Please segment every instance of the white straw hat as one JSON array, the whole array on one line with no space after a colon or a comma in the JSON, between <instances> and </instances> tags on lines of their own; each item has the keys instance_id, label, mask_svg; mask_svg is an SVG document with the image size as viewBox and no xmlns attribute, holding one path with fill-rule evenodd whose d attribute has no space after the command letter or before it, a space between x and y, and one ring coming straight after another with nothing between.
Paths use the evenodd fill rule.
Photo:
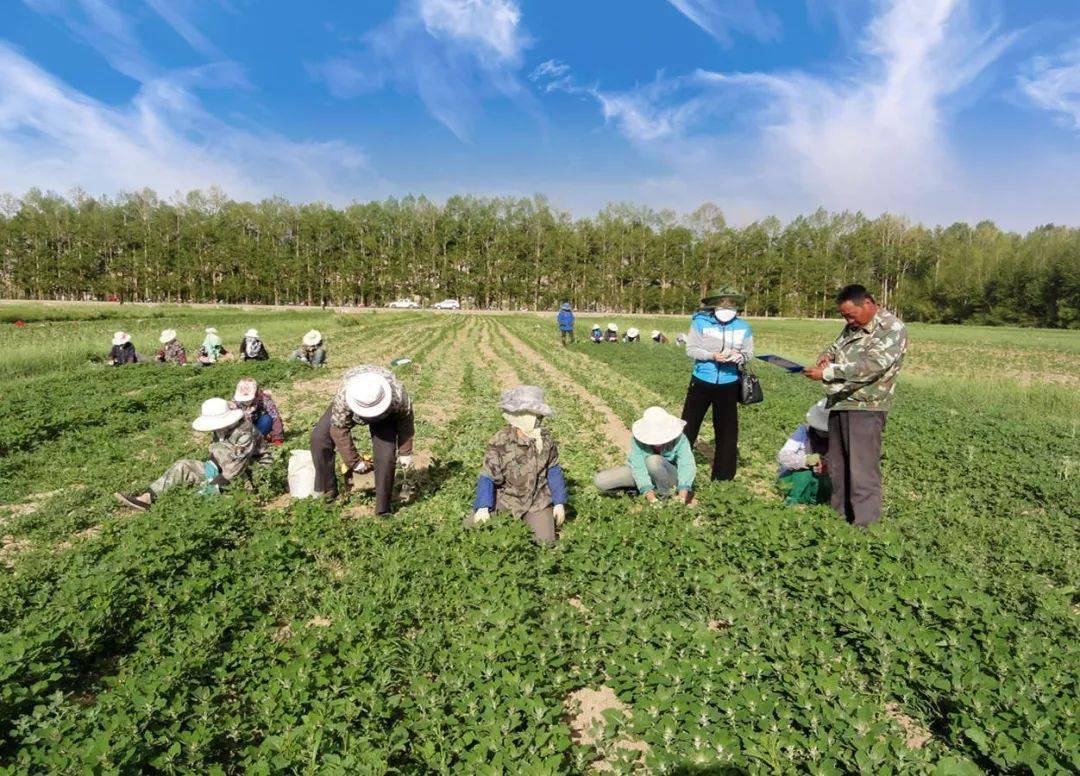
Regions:
<instances>
[{"instance_id":1,"label":"white straw hat","mask_svg":"<svg viewBox=\"0 0 1080 776\"><path fill-rule=\"evenodd\" d=\"M177 332L173 329L164 329L159 336L159 342L162 344L168 344L177 338Z\"/></svg>"},{"instance_id":2,"label":"white straw hat","mask_svg":"<svg viewBox=\"0 0 1080 776\"><path fill-rule=\"evenodd\" d=\"M826 400L822 399L811 406L806 415L806 420L809 426L822 433L828 433L829 410L826 405Z\"/></svg>"},{"instance_id":3,"label":"white straw hat","mask_svg":"<svg viewBox=\"0 0 1080 776\"><path fill-rule=\"evenodd\" d=\"M627 336L633 338L638 337L640 333L638 329L634 327L630 327L626 332Z\"/></svg>"},{"instance_id":4,"label":"white straw hat","mask_svg":"<svg viewBox=\"0 0 1080 776\"><path fill-rule=\"evenodd\" d=\"M656 338L660 335L660 331L658 330L652 330L651 335L650 333L651 338Z\"/></svg>"},{"instance_id":5,"label":"white straw hat","mask_svg":"<svg viewBox=\"0 0 1080 776\"><path fill-rule=\"evenodd\" d=\"M244 333L244 337L248 338L259 339L259 334L256 329L253 328L248 330Z\"/></svg>"},{"instance_id":6,"label":"white straw hat","mask_svg":"<svg viewBox=\"0 0 1080 776\"><path fill-rule=\"evenodd\" d=\"M251 402L255 397L258 390L258 384L256 379L249 377L245 377L238 382L234 393L234 401L239 402Z\"/></svg>"},{"instance_id":7,"label":"white straw hat","mask_svg":"<svg viewBox=\"0 0 1080 776\"><path fill-rule=\"evenodd\" d=\"M322 341L322 336L320 331L316 330L311 330L305 334L302 341L305 346L314 346L320 344Z\"/></svg>"},{"instance_id":8,"label":"white straw hat","mask_svg":"<svg viewBox=\"0 0 1080 776\"><path fill-rule=\"evenodd\" d=\"M385 377L375 373L364 373L351 378L345 385L345 395L346 403L353 412L363 418L377 418L384 414L389 407L393 399L391 385Z\"/></svg>"},{"instance_id":9,"label":"white straw hat","mask_svg":"<svg viewBox=\"0 0 1080 776\"><path fill-rule=\"evenodd\" d=\"M113 335L112 344L115 346L121 346L130 342L131 338L129 334L122 331L118 331Z\"/></svg>"},{"instance_id":10,"label":"white straw hat","mask_svg":"<svg viewBox=\"0 0 1080 776\"><path fill-rule=\"evenodd\" d=\"M632 424L632 433L635 439L645 445L663 445L673 441L683 432L686 422L672 415L659 406L652 406L645 410L642 417Z\"/></svg>"},{"instance_id":11,"label":"white straw hat","mask_svg":"<svg viewBox=\"0 0 1080 776\"><path fill-rule=\"evenodd\" d=\"M208 335L218 335L219 333L216 327L209 327L205 329L205 333Z\"/></svg>"},{"instance_id":12,"label":"white straw hat","mask_svg":"<svg viewBox=\"0 0 1080 776\"><path fill-rule=\"evenodd\" d=\"M618 331L618 326L614 323L609 323L608 326L608 330L613 332Z\"/></svg>"},{"instance_id":13,"label":"white straw hat","mask_svg":"<svg viewBox=\"0 0 1080 776\"><path fill-rule=\"evenodd\" d=\"M203 402L200 415L191 425L196 431L207 432L217 431L232 426L241 420L245 414L241 409L230 409L227 400L220 398L212 398Z\"/></svg>"}]
</instances>

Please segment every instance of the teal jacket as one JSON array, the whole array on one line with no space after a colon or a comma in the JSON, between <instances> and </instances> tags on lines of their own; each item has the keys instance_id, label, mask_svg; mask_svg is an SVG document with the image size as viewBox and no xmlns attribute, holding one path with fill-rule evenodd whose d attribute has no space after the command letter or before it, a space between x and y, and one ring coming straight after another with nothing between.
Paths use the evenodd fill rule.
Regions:
<instances>
[{"instance_id":1,"label":"teal jacket","mask_svg":"<svg viewBox=\"0 0 1080 776\"><path fill-rule=\"evenodd\" d=\"M646 467L646 460L650 455L658 454L677 468L677 491L692 490L696 474L696 464L692 449L685 434L680 434L677 440L662 447L658 453L650 446L641 444L636 439L632 439L628 458L628 464L632 472L638 491L642 495L655 489Z\"/></svg>"}]
</instances>

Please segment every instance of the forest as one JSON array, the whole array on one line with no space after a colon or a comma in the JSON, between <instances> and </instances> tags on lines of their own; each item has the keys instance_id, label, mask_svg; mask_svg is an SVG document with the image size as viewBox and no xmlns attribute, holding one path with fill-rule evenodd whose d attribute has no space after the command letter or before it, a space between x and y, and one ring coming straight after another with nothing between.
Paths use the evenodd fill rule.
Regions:
<instances>
[{"instance_id":1,"label":"forest","mask_svg":"<svg viewBox=\"0 0 1080 776\"><path fill-rule=\"evenodd\" d=\"M833 315L832 294L845 283L860 282L874 290L880 302L912 321L1080 328L1080 228L1046 225L1023 234L1001 230L993 222L928 227L899 216L820 211L783 223L773 216L740 226L728 225L720 208L708 203L687 215L628 204L612 204L591 218L577 218L537 196L531 198L454 196L442 204L412 196L337 208L323 203L294 204L280 198L241 203L213 188L166 200L147 190L99 199L78 191L66 196L38 191L0 198L0 294L8 298L38 299L295 304L316 306L381 305L404 295L429 303L445 297L458 297L463 305L489 309L549 309L566 299L582 310L667 313L692 311L704 290L726 282L746 290L748 315L819 318Z\"/></svg>"}]
</instances>

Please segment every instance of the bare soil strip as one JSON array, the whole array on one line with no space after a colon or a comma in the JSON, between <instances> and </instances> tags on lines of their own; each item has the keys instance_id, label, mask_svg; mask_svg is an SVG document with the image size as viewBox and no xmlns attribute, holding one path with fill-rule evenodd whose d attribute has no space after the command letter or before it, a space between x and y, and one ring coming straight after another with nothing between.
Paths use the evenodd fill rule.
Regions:
<instances>
[{"instance_id":1,"label":"bare soil strip","mask_svg":"<svg viewBox=\"0 0 1080 776\"><path fill-rule=\"evenodd\" d=\"M538 367L558 385L569 391L594 410L604 420L599 429L618 451L625 451L629 446L631 435L626 425L611 409L606 403L575 382L545 359L535 350L511 333L500 323L496 323L501 335L517 354L524 360Z\"/></svg>"},{"instance_id":2,"label":"bare soil strip","mask_svg":"<svg viewBox=\"0 0 1080 776\"><path fill-rule=\"evenodd\" d=\"M511 388L521 383L521 379L515 368L494 350L492 329L493 325L488 321L484 321L480 329L477 345L483 364L491 370L498 387L504 390Z\"/></svg>"}]
</instances>

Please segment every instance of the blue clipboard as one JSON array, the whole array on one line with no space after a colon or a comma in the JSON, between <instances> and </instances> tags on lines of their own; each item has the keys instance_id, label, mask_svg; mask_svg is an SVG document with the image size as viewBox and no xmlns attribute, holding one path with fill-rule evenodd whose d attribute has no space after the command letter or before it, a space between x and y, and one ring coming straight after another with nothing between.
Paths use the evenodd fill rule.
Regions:
<instances>
[{"instance_id":1,"label":"blue clipboard","mask_svg":"<svg viewBox=\"0 0 1080 776\"><path fill-rule=\"evenodd\" d=\"M806 368L801 365L784 358L774 355L759 355L757 358L771 364L779 367L791 373L802 372Z\"/></svg>"}]
</instances>

